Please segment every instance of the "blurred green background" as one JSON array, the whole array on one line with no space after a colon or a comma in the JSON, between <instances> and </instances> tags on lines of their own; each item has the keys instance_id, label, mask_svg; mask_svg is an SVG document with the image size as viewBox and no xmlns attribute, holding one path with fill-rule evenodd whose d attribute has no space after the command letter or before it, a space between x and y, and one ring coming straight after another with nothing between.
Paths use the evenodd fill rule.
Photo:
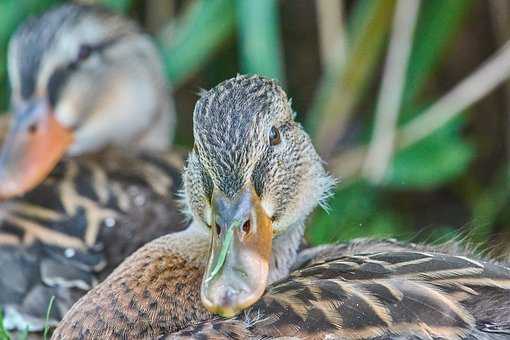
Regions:
<instances>
[{"instance_id":1,"label":"blurred green background","mask_svg":"<svg viewBox=\"0 0 510 340\"><path fill-rule=\"evenodd\" d=\"M134 18L158 41L165 60L167 75L174 88L179 120L177 144L188 147L192 144L191 115L199 88L208 88L238 73L258 73L278 79L288 92L299 119L310 133L331 171L338 179L338 186L334 196L329 200L329 213L317 211L309 223L307 237L313 244L346 240L356 237L388 236L417 241L443 241L456 237L479 243L501 254L510 243L510 84L505 82L510 73L510 48L504 44L510 37L510 2L506 0L359 0L355 1L339 0L101 0L84 2L101 3ZM0 111L8 110L8 86L6 76L6 47L10 35L23 18L65 1L59 0L0 0Z\"/></svg>"}]
</instances>

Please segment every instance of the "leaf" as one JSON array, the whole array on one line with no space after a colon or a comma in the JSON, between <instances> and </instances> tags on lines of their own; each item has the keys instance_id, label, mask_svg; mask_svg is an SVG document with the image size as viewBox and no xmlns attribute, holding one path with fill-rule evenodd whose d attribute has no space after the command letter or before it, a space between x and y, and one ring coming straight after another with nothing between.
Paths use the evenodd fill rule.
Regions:
<instances>
[{"instance_id":1,"label":"leaf","mask_svg":"<svg viewBox=\"0 0 510 340\"><path fill-rule=\"evenodd\" d=\"M510 201L510 164L505 163L497 172L493 179L490 183L484 185L483 191L477 195L475 200L472 205L472 218L476 226L471 238L476 242L483 242L487 240L493 230L493 228L501 214L507 211ZM509 221L506 217L503 221ZM508 226L508 222L503 224Z\"/></svg>"},{"instance_id":2,"label":"leaf","mask_svg":"<svg viewBox=\"0 0 510 340\"><path fill-rule=\"evenodd\" d=\"M213 52L218 50L227 38L231 36L234 31L235 23L235 13L233 0L199 0L192 3L183 16L179 18L176 24L172 24L159 38L166 68L166 72L174 86L182 82L201 67Z\"/></svg>"},{"instance_id":3,"label":"leaf","mask_svg":"<svg viewBox=\"0 0 510 340\"><path fill-rule=\"evenodd\" d=\"M242 73L258 74L272 78L278 79L282 84L284 80L282 58L281 43L279 27L278 4L277 0L236 0L237 16L237 23L239 34L241 65Z\"/></svg>"},{"instance_id":4,"label":"leaf","mask_svg":"<svg viewBox=\"0 0 510 340\"><path fill-rule=\"evenodd\" d=\"M458 31L466 16L473 4L473 0L430 0L422 2L420 14L414 36L414 40L407 73L406 82L403 98L404 106L411 105L420 89L422 89L425 83L437 68L441 60L452 45L451 40Z\"/></svg>"},{"instance_id":5,"label":"leaf","mask_svg":"<svg viewBox=\"0 0 510 340\"><path fill-rule=\"evenodd\" d=\"M105 6L110 8L115 11L122 13L123 13L127 12L131 4L131 0L101 0L100 3Z\"/></svg>"},{"instance_id":6,"label":"leaf","mask_svg":"<svg viewBox=\"0 0 510 340\"><path fill-rule=\"evenodd\" d=\"M461 138L459 129L463 120L457 119L448 124L428 137L409 147L402 150L398 151L387 171L386 177L383 184L394 189L425 189L430 190L450 181L460 175L466 170L474 156L474 151L473 147Z\"/></svg>"},{"instance_id":7,"label":"leaf","mask_svg":"<svg viewBox=\"0 0 510 340\"><path fill-rule=\"evenodd\" d=\"M0 310L0 340L11 340L12 338L10 333L6 330L4 322L4 318L3 311Z\"/></svg>"},{"instance_id":8,"label":"leaf","mask_svg":"<svg viewBox=\"0 0 510 340\"><path fill-rule=\"evenodd\" d=\"M55 296L51 296L46 313L45 321L44 325L43 338L44 340L48 340L49 332L50 331L49 320L55 298Z\"/></svg>"},{"instance_id":9,"label":"leaf","mask_svg":"<svg viewBox=\"0 0 510 340\"><path fill-rule=\"evenodd\" d=\"M375 189L364 182L358 181L338 190L329 203L333 208L328 214L324 211L317 211L306 232L306 236L312 245L315 245L349 240L358 237L390 237L401 236L407 234L408 230L404 228L400 218L389 210L384 208L380 199L380 195Z\"/></svg>"}]
</instances>

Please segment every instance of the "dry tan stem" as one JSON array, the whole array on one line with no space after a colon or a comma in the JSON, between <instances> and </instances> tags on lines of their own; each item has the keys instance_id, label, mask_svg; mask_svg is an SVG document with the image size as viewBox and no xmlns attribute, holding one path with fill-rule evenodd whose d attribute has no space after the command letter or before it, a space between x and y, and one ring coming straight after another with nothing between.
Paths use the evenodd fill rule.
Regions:
<instances>
[{"instance_id":1,"label":"dry tan stem","mask_svg":"<svg viewBox=\"0 0 510 340\"><path fill-rule=\"evenodd\" d=\"M375 126L373 135L364 165L363 172L364 176L374 183L378 183L382 181L392 157L399 113L404 89L407 68L412 48L413 35L419 13L420 0L399 0L395 12L388 54L385 65L381 88L376 109Z\"/></svg>"},{"instance_id":2,"label":"dry tan stem","mask_svg":"<svg viewBox=\"0 0 510 340\"><path fill-rule=\"evenodd\" d=\"M429 135L447 123L466 109L485 96L509 78L510 74L510 43L507 42L499 51L492 56L474 72L438 101L422 114L414 119L403 127L398 136L398 141L399 147L403 148L413 144Z\"/></svg>"},{"instance_id":3,"label":"dry tan stem","mask_svg":"<svg viewBox=\"0 0 510 340\"><path fill-rule=\"evenodd\" d=\"M346 56L346 41L343 8L344 4L342 0L316 0L317 4L318 24L319 28L320 42L322 65L328 65L333 58L342 60L342 63L345 62Z\"/></svg>"},{"instance_id":4,"label":"dry tan stem","mask_svg":"<svg viewBox=\"0 0 510 340\"><path fill-rule=\"evenodd\" d=\"M402 127L396 136L396 149L402 149L412 145L433 133L433 132L442 127L455 117L503 83L510 77L510 44L508 41L503 47L485 62L473 73L440 99L421 115ZM341 167L345 164L349 164L349 169L348 176L355 177L359 174L362 164L359 160L363 158L365 151L365 147L358 147L353 150L340 154L331 161L333 173L342 176L342 172Z\"/></svg>"},{"instance_id":5,"label":"dry tan stem","mask_svg":"<svg viewBox=\"0 0 510 340\"><path fill-rule=\"evenodd\" d=\"M506 0L491 0L490 3L491 14L495 33L497 41L502 44L510 38L510 1ZM510 82L506 82L504 89L506 116L506 139L507 161L510 161Z\"/></svg>"}]
</instances>

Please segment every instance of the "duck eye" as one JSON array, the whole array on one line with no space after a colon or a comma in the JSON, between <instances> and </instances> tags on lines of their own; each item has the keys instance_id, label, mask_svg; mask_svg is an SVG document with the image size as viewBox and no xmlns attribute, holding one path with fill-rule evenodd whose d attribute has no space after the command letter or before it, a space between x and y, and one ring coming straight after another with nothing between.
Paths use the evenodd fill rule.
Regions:
<instances>
[{"instance_id":1,"label":"duck eye","mask_svg":"<svg viewBox=\"0 0 510 340\"><path fill-rule=\"evenodd\" d=\"M78 55L77 58L78 61L82 61L88 58L89 58L93 51L93 48L89 45L81 45L79 49Z\"/></svg>"},{"instance_id":2,"label":"duck eye","mask_svg":"<svg viewBox=\"0 0 510 340\"><path fill-rule=\"evenodd\" d=\"M272 127L269 134L269 139L270 145L274 146L275 145L280 144L281 141L280 132L276 127Z\"/></svg>"}]
</instances>

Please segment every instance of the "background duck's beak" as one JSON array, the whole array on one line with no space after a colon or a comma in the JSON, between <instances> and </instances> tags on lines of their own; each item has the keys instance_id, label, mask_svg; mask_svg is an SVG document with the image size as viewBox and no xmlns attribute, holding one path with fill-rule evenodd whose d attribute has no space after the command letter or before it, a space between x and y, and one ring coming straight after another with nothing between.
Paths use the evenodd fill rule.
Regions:
<instances>
[{"instance_id":1,"label":"background duck's beak","mask_svg":"<svg viewBox=\"0 0 510 340\"><path fill-rule=\"evenodd\" d=\"M63 155L73 140L72 132L57 121L45 101L36 101L26 106L23 110L15 114L8 134L0 154L0 198L4 199L23 194L36 186L45 179Z\"/></svg>"},{"instance_id":2,"label":"background duck's beak","mask_svg":"<svg viewBox=\"0 0 510 340\"><path fill-rule=\"evenodd\" d=\"M255 303L264 293L267 283L272 242L272 223L261 207L259 198L251 188L246 190L234 200L230 200L222 195L213 195L213 209L216 215L216 225L211 228L212 239L207 270L202 282L201 293L202 302L209 311L227 317L233 316Z\"/></svg>"}]
</instances>

